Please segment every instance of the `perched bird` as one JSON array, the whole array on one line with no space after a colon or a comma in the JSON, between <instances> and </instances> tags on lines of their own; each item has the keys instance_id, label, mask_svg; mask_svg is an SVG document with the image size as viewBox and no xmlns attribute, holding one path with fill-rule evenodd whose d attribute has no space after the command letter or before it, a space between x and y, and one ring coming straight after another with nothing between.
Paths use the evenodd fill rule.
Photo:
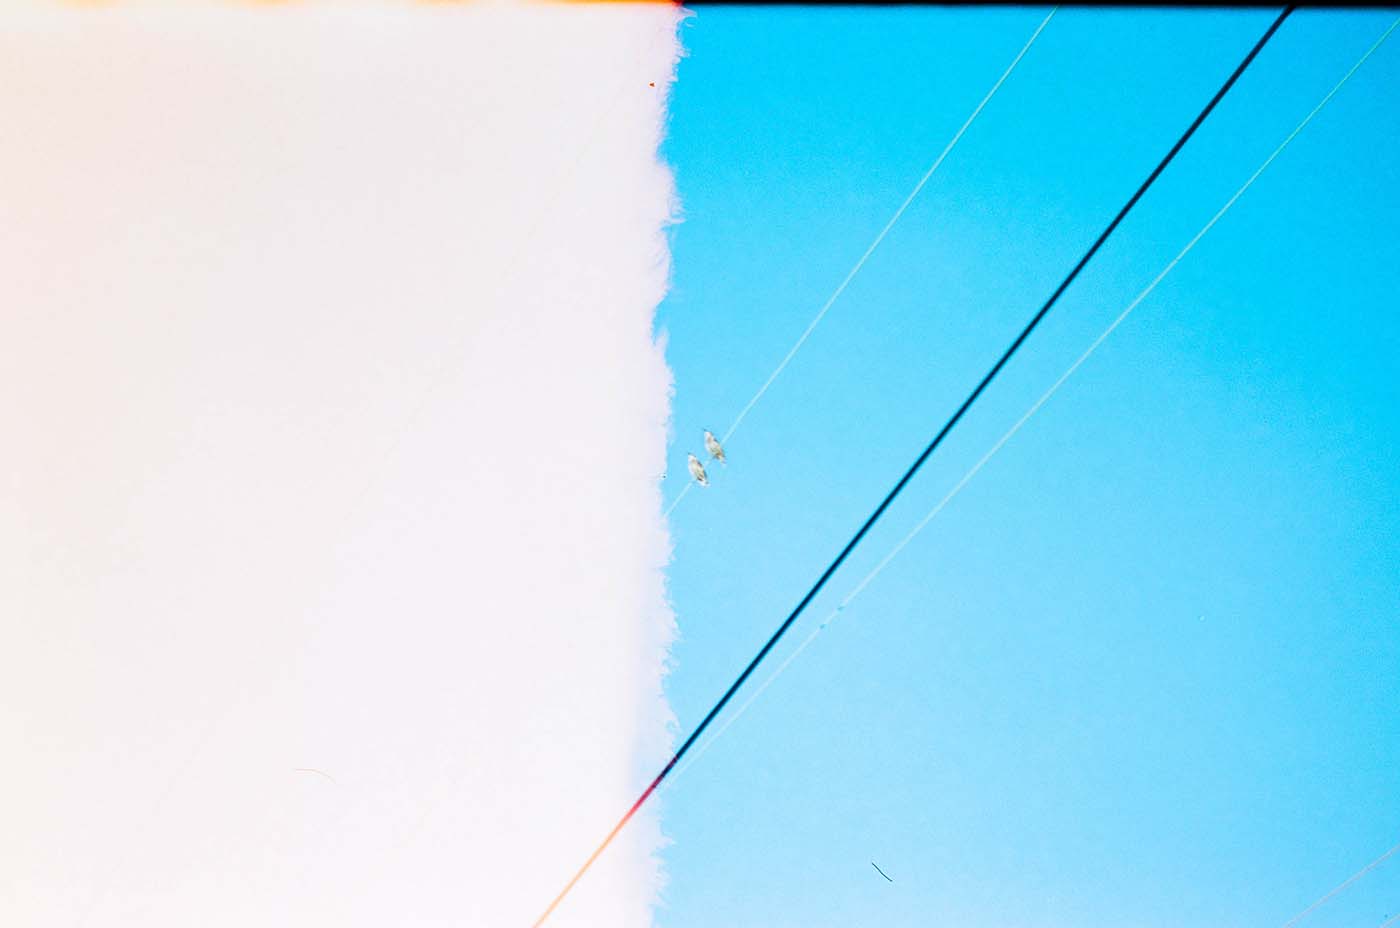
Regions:
<instances>
[{"instance_id":1,"label":"perched bird","mask_svg":"<svg viewBox=\"0 0 1400 928\"><path fill-rule=\"evenodd\" d=\"M702 486L708 486L709 482L706 473L702 464L693 454L688 454L688 466L691 476Z\"/></svg>"},{"instance_id":2,"label":"perched bird","mask_svg":"<svg viewBox=\"0 0 1400 928\"><path fill-rule=\"evenodd\" d=\"M718 439L709 430L705 430L704 435L704 441L705 447L711 457L717 460L722 464L726 463L724 451Z\"/></svg>"}]
</instances>

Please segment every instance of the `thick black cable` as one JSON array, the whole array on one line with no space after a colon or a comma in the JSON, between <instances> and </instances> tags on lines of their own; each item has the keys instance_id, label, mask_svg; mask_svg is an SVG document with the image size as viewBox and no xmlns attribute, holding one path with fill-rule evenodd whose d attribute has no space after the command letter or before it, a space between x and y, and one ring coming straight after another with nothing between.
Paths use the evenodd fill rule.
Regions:
<instances>
[{"instance_id":1,"label":"thick black cable","mask_svg":"<svg viewBox=\"0 0 1400 928\"><path fill-rule=\"evenodd\" d=\"M657 788L772 650L841 565L1047 314L1087 264L1233 86L1296 7L1288 6L1281 12L1154 169L1138 188L1011 344L897 482L850 540L694 730L599 846L535 923L536 928L543 923L616 835Z\"/></svg>"},{"instance_id":2,"label":"thick black cable","mask_svg":"<svg viewBox=\"0 0 1400 928\"><path fill-rule=\"evenodd\" d=\"M1178 153L1294 9L1291 5L1281 13L1158 165L1127 202L1041 308L900 479L786 619L679 749L667 769L679 760L752 673L899 494L1036 327L1111 234Z\"/></svg>"}]
</instances>

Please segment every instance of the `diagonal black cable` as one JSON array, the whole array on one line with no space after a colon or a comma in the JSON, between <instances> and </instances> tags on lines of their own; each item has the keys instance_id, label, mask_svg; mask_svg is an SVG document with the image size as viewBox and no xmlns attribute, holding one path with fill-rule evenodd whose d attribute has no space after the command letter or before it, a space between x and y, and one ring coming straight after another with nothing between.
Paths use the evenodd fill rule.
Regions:
<instances>
[{"instance_id":1,"label":"diagonal black cable","mask_svg":"<svg viewBox=\"0 0 1400 928\"><path fill-rule=\"evenodd\" d=\"M1296 7L1290 5L1281 12L1202 110L1011 344L916 459L819 578L625 814L534 924L539 928L620 831L652 794L788 630L835 572L1019 348L1122 221L1198 129Z\"/></svg>"}]
</instances>

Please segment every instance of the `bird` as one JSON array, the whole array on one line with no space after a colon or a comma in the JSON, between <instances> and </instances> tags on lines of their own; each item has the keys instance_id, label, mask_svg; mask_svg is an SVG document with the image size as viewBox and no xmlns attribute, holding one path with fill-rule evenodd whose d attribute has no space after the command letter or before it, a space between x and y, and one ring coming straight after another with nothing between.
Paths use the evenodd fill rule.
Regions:
<instances>
[{"instance_id":1,"label":"bird","mask_svg":"<svg viewBox=\"0 0 1400 928\"><path fill-rule=\"evenodd\" d=\"M708 486L709 482L706 473L702 464L694 454L688 454L688 466L691 476L702 486Z\"/></svg>"},{"instance_id":2,"label":"bird","mask_svg":"<svg viewBox=\"0 0 1400 928\"><path fill-rule=\"evenodd\" d=\"M725 453L718 439L708 430L704 430L704 444L711 457L717 460L722 464L726 464Z\"/></svg>"}]
</instances>

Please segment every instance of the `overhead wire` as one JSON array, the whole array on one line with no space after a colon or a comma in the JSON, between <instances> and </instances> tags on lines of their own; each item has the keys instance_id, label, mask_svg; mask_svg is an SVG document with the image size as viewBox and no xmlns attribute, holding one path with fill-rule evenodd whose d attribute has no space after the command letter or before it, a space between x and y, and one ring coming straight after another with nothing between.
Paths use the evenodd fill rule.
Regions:
<instances>
[{"instance_id":1,"label":"overhead wire","mask_svg":"<svg viewBox=\"0 0 1400 928\"><path fill-rule=\"evenodd\" d=\"M621 830L655 791L766 657L928 459L1017 351L1127 215L1181 150L1295 9L1288 5L1275 19L1153 170L1132 195L1015 339L918 456L799 602L608 834L550 903L534 924L536 928L544 923Z\"/></svg>"},{"instance_id":2,"label":"overhead wire","mask_svg":"<svg viewBox=\"0 0 1400 928\"><path fill-rule=\"evenodd\" d=\"M1319 908L1377 867L1386 860L1400 851L1400 844L1396 844L1309 905L1284 923L1280 928L1293 928L1307 916Z\"/></svg>"},{"instance_id":3,"label":"overhead wire","mask_svg":"<svg viewBox=\"0 0 1400 928\"><path fill-rule=\"evenodd\" d=\"M726 446L749 413L783 372L894 227L1033 46L1058 10L1058 6L1052 8L1038 25L1025 43L915 185L880 231L825 302L786 354L748 401L720 438L720 446ZM696 483L688 481L663 514L668 518Z\"/></svg>"},{"instance_id":4,"label":"overhead wire","mask_svg":"<svg viewBox=\"0 0 1400 928\"><path fill-rule=\"evenodd\" d=\"M670 788L694 765L788 668L857 598L944 509L980 471L1041 408L1194 248L1329 102L1400 25L1398 18L1392 24L1281 142L1224 204L1090 345L962 477L942 499L933 507L808 635L704 744L676 772L668 782Z\"/></svg>"}]
</instances>

